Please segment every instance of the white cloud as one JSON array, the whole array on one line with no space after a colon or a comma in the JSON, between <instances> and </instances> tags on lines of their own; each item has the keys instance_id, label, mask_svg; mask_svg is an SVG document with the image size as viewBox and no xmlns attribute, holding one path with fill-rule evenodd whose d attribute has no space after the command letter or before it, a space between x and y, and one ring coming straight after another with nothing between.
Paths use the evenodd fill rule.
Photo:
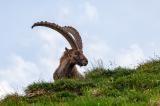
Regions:
<instances>
[{"instance_id":1,"label":"white cloud","mask_svg":"<svg viewBox=\"0 0 160 106\"><path fill-rule=\"evenodd\" d=\"M119 53L117 56L117 62L116 60L118 66L119 64L120 66L133 68L139 64L140 62L144 61L145 57L143 51L139 46L140 45L135 44L131 45L128 49L124 49L120 52Z\"/></svg>"},{"instance_id":2,"label":"white cloud","mask_svg":"<svg viewBox=\"0 0 160 106\"><path fill-rule=\"evenodd\" d=\"M6 94L5 91L5 90L8 91L12 86L12 90L14 87L15 91L13 92L18 92L22 93L23 91L22 92L22 87L24 87L28 85L30 83L39 79L40 77L40 73L38 68L36 64L32 62L24 60L22 57L15 55L14 54L11 58L12 63L5 69L0 69L0 80L6 81L5 82L6 87L4 88L3 89L2 94ZM8 83L11 86L7 86ZM20 90L21 91L16 91L16 90ZM4 85L4 82L3 83Z\"/></svg>"},{"instance_id":3,"label":"white cloud","mask_svg":"<svg viewBox=\"0 0 160 106\"><path fill-rule=\"evenodd\" d=\"M108 44L106 40L100 38L92 37L92 39L88 40L86 45L85 50L87 54L88 59L89 59L90 63L97 64L93 62L97 62L100 58L103 61L104 65L107 65L107 68L114 68L118 66L133 68L135 68L138 64L142 62L146 59L143 51L141 47L137 44L133 44L127 48L119 49L121 50L116 50ZM89 66L90 68L90 65Z\"/></svg>"},{"instance_id":4,"label":"white cloud","mask_svg":"<svg viewBox=\"0 0 160 106\"><path fill-rule=\"evenodd\" d=\"M88 69L89 67L89 69L93 67L92 65L96 66L101 65L102 65L101 63L99 64L100 61L102 61L105 68L107 64L107 68L108 68L108 64L110 64L110 60L111 61L114 54L113 53L113 48L111 48L106 39L101 38L96 35L92 35L92 36L93 37L84 39L84 44L85 42L84 48L84 52L87 57L89 61L89 63L87 67ZM87 70L85 66L83 70L82 68L83 73L85 68L86 71ZM84 35L88 35L87 32L86 34L82 34Z\"/></svg>"},{"instance_id":5,"label":"white cloud","mask_svg":"<svg viewBox=\"0 0 160 106\"><path fill-rule=\"evenodd\" d=\"M77 24L83 24L81 23L85 24L88 23L93 24L91 23L96 23L98 20L99 15L98 14L98 10L96 6L90 2L88 1L85 2L81 5L80 3L80 7L79 14L76 15L77 14L72 15L73 17L75 15L76 17L75 18L79 21L75 21L79 23Z\"/></svg>"},{"instance_id":6,"label":"white cloud","mask_svg":"<svg viewBox=\"0 0 160 106\"><path fill-rule=\"evenodd\" d=\"M72 14L72 12L69 6L68 7L63 5L63 7L62 5L60 9L59 10L58 15L60 19L65 19L71 16Z\"/></svg>"},{"instance_id":7,"label":"white cloud","mask_svg":"<svg viewBox=\"0 0 160 106\"><path fill-rule=\"evenodd\" d=\"M51 30L40 30L42 29L35 31L38 33L38 37L41 39L43 44L45 44L43 43L53 46L56 42L57 44L60 39L62 35L57 32L50 29Z\"/></svg>"},{"instance_id":8,"label":"white cloud","mask_svg":"<svg viewBox=\"0 0 160 106\"><path fill-rule=\"evenodd\" d=\"M88 40L85 48L87 52L87 55L93 58L94 57L96 59L105 59L107 54L110 52L111 52L111 48L108 46L107 42L102 39L98 38L93 38L89 40Z\"/></svg>"},{"instance_id":9,"label":"white cloud","mask_svg":"<svg viewBox=\"0 0 160 106\"><path fill-rule=\"evenodd\" d=\"M92 23L92 21L96 21L98 18L98 11L96 7L97 6L95 6L89 2L86 2L84 6L85 11L85 15Z\"/></svg>"},{"instance_id":10,"label":"white cloud","mask_svg":"<svg viewBox=\"0 0 160 106\"><path fill-rule=\"evenodd\" d=\"M61 20L60 22L64 21L65 22L69 22L74 24L75 23L80 24L84 23L83 24L90 22L90 23L93 22L97 22L99 16L98 14L98 10L96 6L89 1L85 1L85 2L74 5L76 4L74 4L70 5L72 4L62 4L58 10L57 8L57 13L58 13L57 15L59 20Z\"/></svg>"},{"instance_id":11,"label":"white cloud","mask_svg":"<svg viewBox=\"0 0 160 106\"><path fill-rule=\"evenodd\" d=\"M13 88L9 85L7 81L0 81L0 99L2 99L6 96L5 95L14 93L14 92Z\"/></svg>"},{"instance_id":12,"label":"white cloud","mask_svg":"<svg viewBox=\"0 0 160 106\"><path fill-rule=\"evenodd\" d=\"M39 81L43 80L44 81L52 81L52 75L56 67L58 67L58 58L56 62L54 58L55 57L51 57L52 52L50 52L48 57L46 54L46 56L44 55L38 59L38 60L34 62L35 61L28 61L24 59L24 58L20 56L14 55L11 56L11 64L9 64L7 68L3 69L0 69L0 98L3 97L9 93L16 92L23 94L24 88L25 87L29 85L30 83Z\"/></svg>"}]
</instances>

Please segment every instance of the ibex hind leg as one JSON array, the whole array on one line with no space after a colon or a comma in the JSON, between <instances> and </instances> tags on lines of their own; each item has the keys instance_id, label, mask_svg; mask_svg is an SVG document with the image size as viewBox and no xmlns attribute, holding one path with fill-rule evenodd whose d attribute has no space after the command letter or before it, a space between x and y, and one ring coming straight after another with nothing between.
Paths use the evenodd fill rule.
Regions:
<instances>
[{"instance_id":1,"label":"ibex hind leg","mask_svg":"<svg viewBox=\"0 0 160 106\"><path fill-rule=\"evenodd\" d=\"M64 71L63 73L60 69L59 71L59 68L57 69L56 70L53 74L53 79L55 80L62 79L64 76Z\"/></svg>"},{"instance_id":2,"label":"ibex hind leg","mask_svg":"<svg viewBox=\"0 0 160 106\"><path fill-rule=\"evenodd\" d=\"M69 77L67 76L62 73L63 74L58 73L60 74L57 73L54 73L53 76L54 81L55 80L59 80L64 79Z\"/></svg>"},{"instance_id":3,"label":"ibex hind leg","mask_svg":"<svg viewBox=\"0 0 160 106\"><path fill-rule=\"evenodd\" d=\"M59 77L58 73L55 72L53 75L53 79L56 80L60 79L60 75Z\"/></svg>"}]
</instances>

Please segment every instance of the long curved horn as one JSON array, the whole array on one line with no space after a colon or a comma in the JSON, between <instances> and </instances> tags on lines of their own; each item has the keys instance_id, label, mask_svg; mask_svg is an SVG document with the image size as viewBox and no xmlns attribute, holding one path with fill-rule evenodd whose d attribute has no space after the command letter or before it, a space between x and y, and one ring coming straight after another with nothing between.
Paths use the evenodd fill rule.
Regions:
<instances>
[{"instance_id":1,"label":"long curved horn","mask_svg":"<svg viewBox=\"0 0 160 106\"><path fill-rule=\"evenodd\" d=\"M52 23L45 21L46 22L41 21L41 22L34 23L32 27L33 28L37 26L42 26L50 28L57 31L58 32L64 36L69 43L73 49L78 49L78 46L75 41L70 34L66 31L60 26L54 23Z\"/></svg>"},{"instance_id":2,"label":"long curved horn","mask_svg":"<svg viewBox=\"0 0 160 106\"><path fill-rule=\"evenodd\" d=\"M63 29L72 34L74 37L76 41L76 42L80 49L84 48L83 47L83 45L81 37L78 31L74 28L70 26L64 26Z\"/></svg>"}]
</instances>

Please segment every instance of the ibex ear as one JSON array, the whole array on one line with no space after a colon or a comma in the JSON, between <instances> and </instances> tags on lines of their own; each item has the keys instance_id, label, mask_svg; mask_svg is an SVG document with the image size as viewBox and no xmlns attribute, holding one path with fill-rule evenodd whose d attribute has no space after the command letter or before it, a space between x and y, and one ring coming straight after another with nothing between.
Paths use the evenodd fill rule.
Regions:
<instances>
[{"instance_id":1,"label":"ibex ear","mask_svg":"<svg viewBox=\"0 0 160 106\"><path fill-rule=\"evenodd\" d=\"M69 49L66 47L65 48L65 49L68 53Z\"/></svg>"},{"instance_id":2,"label":"ibex ear","mask_svg":"<svg viewBox=\"0 0 160 106\"><path fill-rule=\"evenodd\" d=\"M65 50L68 56L71 57L69 53L69 49L66 47L65 46Z\"/></svg>"}]
</instances>

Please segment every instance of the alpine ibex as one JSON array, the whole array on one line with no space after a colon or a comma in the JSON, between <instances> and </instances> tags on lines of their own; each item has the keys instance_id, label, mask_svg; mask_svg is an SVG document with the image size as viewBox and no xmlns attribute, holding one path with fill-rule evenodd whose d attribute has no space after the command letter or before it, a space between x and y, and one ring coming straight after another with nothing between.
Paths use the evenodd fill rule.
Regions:
<instances>
[{"instance_id":1,"label":"alpine ibex","mask_svg":"<svg viewBox=\"0 0 160 106\"><path fill-rule=\"evenodd\" d=\"M77 70L76 65L82 66L86 66L88 64L88 60L87 59L84 55L83 53L83 49L82 40L80 35L76 29L70 26L66 26L62 27L54 23L47 22L45 21L46 22L41 21L43 22L38 22L33 24L32 28L36 26L42 26L50 28L57 31L58 32L63 36L64 36L67 41L68 41L71 46L71 49L65 48L65 52L64 53L60 59L60 64L56 70L53 75L54 80L56 80L66 78L83 78L83 77Z\"/></svg>"}]
</instances>

